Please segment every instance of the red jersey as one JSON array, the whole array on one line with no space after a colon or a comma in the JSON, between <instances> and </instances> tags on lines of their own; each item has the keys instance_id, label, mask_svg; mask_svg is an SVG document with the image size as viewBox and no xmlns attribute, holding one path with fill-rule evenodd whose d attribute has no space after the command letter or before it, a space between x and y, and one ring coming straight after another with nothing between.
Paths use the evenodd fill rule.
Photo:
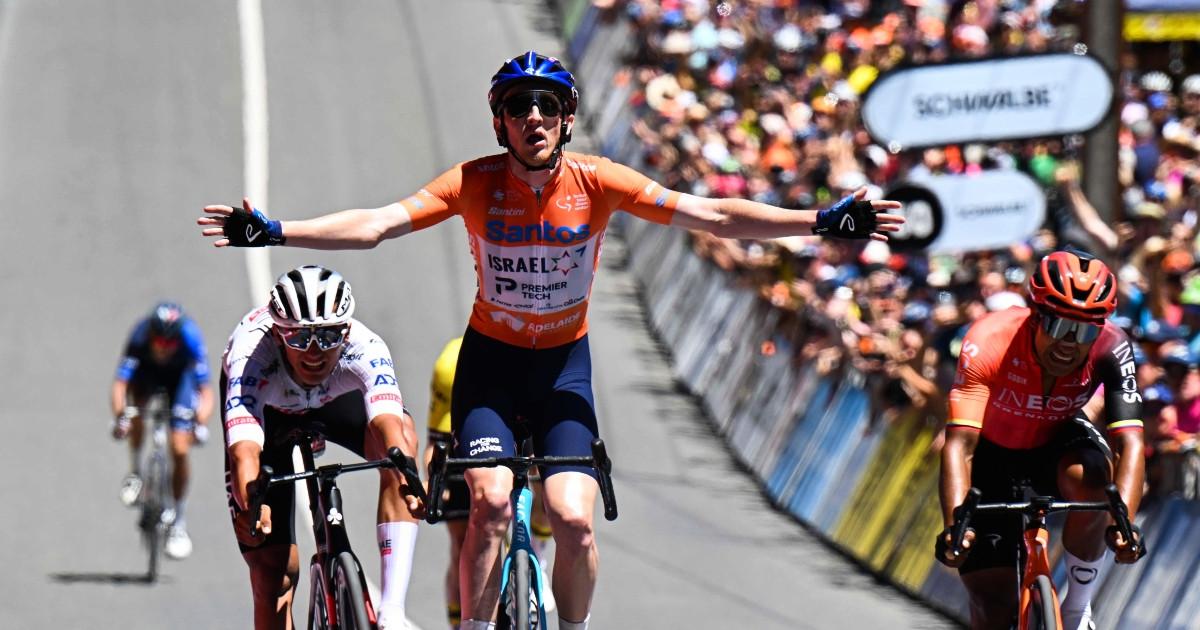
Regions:
<instances>
[{"instance_id":1,"label":"red jersey","mask_svg":"<svg viewBox=\"0 0 1200 630\"><path fill-rule=\"evenodd\" d=\"M402 203L410 215L414 231L434 225L454 215L461 216L466 226L477 275L478 289L469 325L483 334L503 342L522 347L551 347L577 340L587 333L586 313L594 274L598 266L603 238L611 213L620 209L656 223L669 224L680 194L666 189L632 169L601 157L565 152L556 173L540 192L511 174L505 153L455 165Z\"/></svg>"},{"instance_id":2,"label":"red jersey","mask_svg":"<svg viewBox=\"0 0 1200 630\"><path fill-rule=\"evenodd\" d=\"M1124 331L1107 321L1083 364L1073 372L1056 380L1048 393L1042 386L1042 370L1036 358L1034 343L1036 321L1028 308L1011 308L985 316L972 325L963 341L955 384L949 395L950 419L947 426L982 431L982 437L1002 447L1013 449L1031 449L1047 443L1063 422L1068 421L1082 409L1099 387L1103 384L1109 432L1124 430L1142 430L1141 397L1138 387L1131 343Z\"/></svg>"}]
</instances>

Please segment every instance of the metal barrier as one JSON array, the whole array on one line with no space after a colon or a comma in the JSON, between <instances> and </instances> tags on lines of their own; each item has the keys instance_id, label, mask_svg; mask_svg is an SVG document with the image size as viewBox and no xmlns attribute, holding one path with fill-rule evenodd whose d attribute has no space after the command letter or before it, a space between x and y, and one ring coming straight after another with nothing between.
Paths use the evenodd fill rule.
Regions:
<instances>
[{"instance_id":1,"label":"metal barrier","mask_svg":"<svg viewBox=\"0 0 1200 630\"><path fill-rule=\"evenodd\" d=\"M849 368L822 375L814 365L795 365L793 355L799 341L781 327L782 313L727 273L694 255L687 233L616 216L612 227L628 244L631 271L640 284L650 325L671 353L675 378L697 396L735 455L756 476L772 502L804 522L881 577L961 619L966 619L966 595L957 574L934 561L931 547L942 521L937 488L939 461L932 445L940 428L912 409L884 427L873 421L864 375ZM1200 536L1193 533L1200 522L1200 504L1175 499L1143 505L1138 519L1150 545L1150 555L1135 565L1107 570L1095 602L1097 625L1104 628L1200 628ZM627 106L632 87L612 84L618 70L618 53L631 37L622 22L605 23L589 1L563 1L568 47L580 77L588 83L583 97L593 135L609 158L638 167L640 146L629 131L635 113ZM1062 585L1064 572L1060 562L1055 574Z\"/></svg>"}]
</instances>

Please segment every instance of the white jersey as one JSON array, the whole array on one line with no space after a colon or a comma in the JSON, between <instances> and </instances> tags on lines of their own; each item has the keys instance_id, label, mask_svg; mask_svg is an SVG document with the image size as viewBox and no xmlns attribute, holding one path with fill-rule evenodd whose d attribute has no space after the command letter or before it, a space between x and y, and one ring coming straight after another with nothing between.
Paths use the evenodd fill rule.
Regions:
<instances>
[{"instance_id":1,"label":"white jersey","mask_svg":"<svg viewBox=\"0 0 1200 630\"><path fill-rule=\"evenodd\" d=\"M319 408L345 393L356 390L362 392L368 419L385 414L403 416L403 404L389 350L381 338L359 321L351 319L351 328L337 364L325 381L316 387L307 388L295 383L285 367L282 351L271 333L273 320L266 307L260 307L246 315L231 334L223 358L223 368L227 378L224 411L227 446L246 440L264 445L263 411L266 406L285 414L300 414Z\"/></svg>"}]
</instances>

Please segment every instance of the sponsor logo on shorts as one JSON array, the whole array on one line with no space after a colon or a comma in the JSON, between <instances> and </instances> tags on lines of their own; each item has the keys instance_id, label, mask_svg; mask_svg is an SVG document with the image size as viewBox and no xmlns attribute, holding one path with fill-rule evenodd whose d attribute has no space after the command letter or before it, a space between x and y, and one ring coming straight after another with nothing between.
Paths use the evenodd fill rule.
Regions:
<instances>
[{"instance_id":1,"label":"sponsor logo on shorts","mask_svg":"<svg viewBox=\"0 0 1200 630\"><path fill-rule=\"evenodd\" d=\"M503 449L500 445L500 439L497 437L483 437L470 441L469 446L469 456L475 456L482 453L489 452L495 452L502 453Z\"/></svg>"}]
</instances>

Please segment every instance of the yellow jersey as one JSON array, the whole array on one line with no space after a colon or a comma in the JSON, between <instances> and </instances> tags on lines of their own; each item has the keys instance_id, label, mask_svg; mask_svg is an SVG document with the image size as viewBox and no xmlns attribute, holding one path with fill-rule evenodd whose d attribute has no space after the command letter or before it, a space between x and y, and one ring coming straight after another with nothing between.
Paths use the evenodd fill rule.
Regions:
<instances>
[{"instance_id":1,"label":"yellow jersey","mask_svg":"<svg viewBox=\"0 0 1200 630\"><path fill-rule=\"evenodd\" d=\"M450 434L452 430L451 417L451 397L458 357L462 341L462 336L448 341L435 362L432 376L431 385L430 407L428 419L428 432L435 433Z\"/></svg>"}]
</instances>

